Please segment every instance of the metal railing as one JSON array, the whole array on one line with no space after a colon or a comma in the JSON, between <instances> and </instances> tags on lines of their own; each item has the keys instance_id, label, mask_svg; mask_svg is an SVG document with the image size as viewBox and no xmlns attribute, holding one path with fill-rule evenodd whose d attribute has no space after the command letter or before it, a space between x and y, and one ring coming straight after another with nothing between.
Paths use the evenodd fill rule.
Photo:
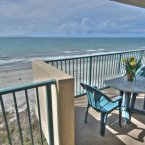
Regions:
<instances>
[{"instance_id":1,"label":"metal railing","mask_svg":"<svg viewBox=\"0 0 145 145\"><path fill-rule=\"evenodd\" d=\"M40 104L39 88L45 87L46 93L46 101L48 121L49 143L50 145L54 145L53 123L51 89L51 85L56 83L55 79L50 81L46 81L28 84L22 86L18 86L13 88L0 89L0 109L1 107L0 113L2 113L3 123L4 128L0 127L0 144L19 144L23 145L28 144L43 144L41 145L47 144L42 131L41 109ZM144 56L145 50L138 50L134 51L131 51L111 53L94 55L90 56L78 57L48 61L46 62L54 66L62 71L71 75L75 78L75 95L77 96L83 94L84 92L80 85L81 82L86 83L93 86L97 86L100 89L104 88L105 86L103 82L105 78L116 75L124 73L124 69L122 69L121 62L122 58L132 56L136 56L138 59L142 55ZM7 97L11 97L14 104L14 110L12 114L9 114L6 108L6 104L5 100ZM30 98L34 98L36 95L36 100L34 104L37 110L37 119L35 121L34 117L36 113L33 111L34 107L31 108L30 102ZM21 98L25 98L26 110L20 111L21 108L19 103ZM14 120L16 121L11 122L11 116L15 113ZM5 135L2 142L2 134ZM1 120L1 114L0 117ZM27 128L27 130L24 129ZM37 131L37 136L36 134Z\"/></svg>"},{"instance_id":2,"label":"metal railing","mask_svg":"<svg viewBox=\"0 0 145 145\"><path fill-rule=\"evenodd\" d=\"M21 145L30 144L34 145L35 144L43 144L41 145L47 144L42 131L41 116L40 99L39 92L39 88L44 87L45 87L46 91L46 96L47 116L49 113L48 121L49 143L50 145L54 145L53 126L52 104L51 95L51 85L55 84L55 80L50 80L52 81L46 81L28 84L21 86L11 88L1 89L0 92L0 103L3 122L4 129L0 128L0 129L4 133L0 135L0 144L8 144L12 145L12 144L16 145L21 144ZM12 122L10 117L13 114L9 114L5 107L5 99L9 94L9 97L13 98L14 108L14 112L12 113L16 115L15 116L13 123ZM34 117L36 113L30 110L32 110L30 103L30 95L34 94L36 97L37 106L35 102L34 104L35 104L34 110L37 109L37 118L39 118L35 120ZM19 101L16 100L23 94L23 100L25 97L26 110L21 112L19 106ZM5 135L5 137L4 137L1 135ZM40 135L36 135L36 133L38 134ZM1 138L3 137L3 141ZM31 97L35 98L34 96Z\"/></svg>"},{"instance_id":3,"label":"metal railing","mask_svg":"<svg viewBox=\"0 0 145 145\"><path fill-rule=\"evenodd\" d=\"M97 86L100 90L101 89L105 87L105 85L103 82L105 78L115 75L123 74L124 72L124 70L121 63L122 58L131 56L135 56L138 58L142 55L144 55L145 50L134 50L134 51L114 52L101 53L101 54L89 56L75 57L63 59L61 59L46 61L45 62L61 70L62 71L71 75L75 78L75 96L78 96L84 93L84 91L81 87L80 84L81 82L86 83L93 86Z\"/></svg>"}]
</instances>

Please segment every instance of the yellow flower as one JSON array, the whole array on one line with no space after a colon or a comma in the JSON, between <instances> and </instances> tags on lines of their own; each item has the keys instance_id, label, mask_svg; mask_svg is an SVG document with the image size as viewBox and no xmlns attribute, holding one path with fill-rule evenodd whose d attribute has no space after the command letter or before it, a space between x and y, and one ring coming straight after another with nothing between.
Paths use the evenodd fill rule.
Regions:
<instances>
[{"instance_id":1,"label":"yellow flower","mask_svg":"<svg viewBox=\"0 0 145 145\"><path fill-rule=\"evenodd\" d=\"M130 57L130 62L135 61L135 57L133 56Z\"/></svg>"},{"instance_id":2,"label":"yellow flower","mask_svg":"<svg viewBox=\"0 0 145 145\"><path fill-rule=\"evenodd\" d=\"M122 60L123 63L126 63L127 61L126 57L125 59L124 57Z\"/></svg>"},{"instance_id":3,"label":"yellow flower","mask_svg":"<svg viewBox=\"0 0 145 145\"><path fill-rule=\"evenodd\" d=\"M131 61L130 64L131 66L135 66L136 64L136 62L135 61Z\"/></svg>"}]
</instances>

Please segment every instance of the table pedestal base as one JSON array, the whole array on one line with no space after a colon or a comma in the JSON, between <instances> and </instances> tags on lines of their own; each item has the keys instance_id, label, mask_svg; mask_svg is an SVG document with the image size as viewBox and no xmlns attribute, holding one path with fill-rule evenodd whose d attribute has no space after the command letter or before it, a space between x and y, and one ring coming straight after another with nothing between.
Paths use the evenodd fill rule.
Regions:
<instances>
[{"instance_id":1,"label":"table pedestal base","mask_svg":"<svg viewBox=\"0 0 145 145\"><path fill-rule=\"evenodd\" d=\"M123 117L126 124L130 124L131 120L131 113L135 113L144 114L145 116L145 111L143 110L141 110L134 108L135 103L136 99L137 93L133 93L132 98L131 100L131 93L129 92L125 92L125 97L123 102L122 113L122 117ZM123 96L123 91L120 91L120 95Z\"/></svg>"},{"instance_id":2,"label":"table pedestal base","mask_svg":"<svg viewBox=\"0 0 145 145\"><path fill-rule=\"evenodd\" d=\"M122 109L122 117L123 117L126 124L129 124L131 121L131 117L130 106L129 108L130 103L131 93L130 92L126 92L125 95L124 102L123 103L124 105L122 106L126 106Z\"/></svg>"}]
</instances>

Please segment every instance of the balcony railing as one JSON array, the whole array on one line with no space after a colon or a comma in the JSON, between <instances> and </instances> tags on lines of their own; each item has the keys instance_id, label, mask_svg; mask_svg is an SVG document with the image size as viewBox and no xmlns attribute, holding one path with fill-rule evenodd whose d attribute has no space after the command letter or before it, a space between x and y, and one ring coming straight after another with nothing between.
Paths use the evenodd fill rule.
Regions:
<instances>
[{"instance_id":1,"label":"balcony railing","mask_svg":"<svg viewBox=\"0 0 145 145\"><path fill-rule=\"evenodd\" d=\"M114 52L100 53L102 54L80 57L73 57L64 59L60 59L47 61L46 62L66 73L70 74L71 75L75 78L75 96L78 96L84 93L84 92L80 85L81 82L86 83L93 86L97 86L99 89L103 89L105 86L105 84L103 82L105 78L116 75L123 74L125 71L122 66L121 62L122 58L132 56L136 56L138 59L141 55L144 56L144 54L145 50L134 50L134 51Z\"/></svg>"},{"instance_id":2,"label":"balcony railing","mask_svg":"<svg viewBox=\"0 0 145 145\"><path fill-rule=\"evenodd\" d=\"M42 131L43 130L42 121L42 111L47 111L48 132L49 144L54 145L54 132L52 104L51 91L52 93L51 86L57 83L54 79L50 81L46 81L29 84L12 88L0 89L0 104L1 108L0 113L2 112L3 124L5 127L2 131L0 125L0 130L5 136L3 144L19 144L23 145L28 144L43 144L41 145L47 144ZM84 93L80 86L80 82L87 83L91 85L96 86L101 89L105 87L103 83L104 79L108 77L124 73L124 69L122 68L121 63L122 58L129 56L136 56L138 59L142 54L144 63L144 56L145 50L135 50L137 51L117 52L116 53L100 54L91 56L79 57L63 59L47 61L50 65L54 66L62 71L71 75L75 78L75 94L76 96L80 95ZM8 97L11 97L14 104L13 114L15 114L15 120L12 125L10 116L12 115L7 111L5 99ZM40 93L41 86L45 88L46 95L46 99L45 103L47 110L42 110L40 104ZM25 102L26 106L25 112L21 113L20 106L19 108L20 102L20 98L25 98ZM33 103L35 107L31 108L30 102L30 98L34 97L35 95L37 100ZM33 122L33 118L34 112L37 118L37 122ZM18 126L14 132L14 126ZM39 133L39 136L36 136L35 132ZM18 142L15 142L15 138L18 138ZM23 119L27 120L27 122L23 122ZM26 132L25 129L27 126L28 130ZM36 108L33 113L32 109ZM43 72L39 74L44 74ZM1 138L3 136L0 136L0 140ZM1 139L0 142L1 144ZM73 90L72 93L73 94Z\"/></svg>"},{"instance_id":3,"label":"balcony railing","mask_svg":"<svg viewBox=\"0 0 145 145\"><path fill-rule=\"evenodd\" d=\"M44 87L46 91L46 100L47 112L49 115L48 120L49 144L52 145L54 144L53 124L52 106L51 89L51 84L55 84L55 80L50 80L52 81L46 81L29 84L12 88L2 89L0 91L0 102L1 110L0 110L3 114L3 126L5 122L5 127L3 130L0 128L1 131L3 131L0 138L3 138L3 141L0 140L1 144L7 144L9 143L10 145L15 144L22 144L20 145L30 144L34 145L35 144L47 144L42 131L41 114L40 102L39 93L39 88L40 88ZM10 120L10 115L6 109L5 105L7 105L4 100L8 97L8 96L13 98L13 100L14 106L15 109L13 110L15 115L15 120L17 121L13 121L14 125ZM19 106L20 100L18 102L17 100L23 93L23 99L25 99L26 108L25 113L21 114ZM31 94L33 98L35 94L36 97L35 110L33 113L31 110L30 100ZM37 117L38 119L35 125L32 117L35 113L36 110L37 113ZM36 136L36 134L34 134L36 128L38 128L38 132L39 136ZM28 120L24 123L23 120ZM17 129L15 131L14 127L16 128L17 125ZM16 142L16 137L18 140L18 142ZM27 126L27 131L23 132L25 131ZM3 135L6 137L1 136Z\"/></svg>"}]
</instances>

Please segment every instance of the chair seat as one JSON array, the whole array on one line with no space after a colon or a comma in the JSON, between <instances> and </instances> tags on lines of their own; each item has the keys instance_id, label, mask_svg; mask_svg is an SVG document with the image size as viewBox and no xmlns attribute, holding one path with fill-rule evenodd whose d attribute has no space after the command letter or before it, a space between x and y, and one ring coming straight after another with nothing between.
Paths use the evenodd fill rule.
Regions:
<instances>
[{"instance_id":1,"label":"chair seat","mask_svg":"<svg viewBox=\"0 0 145 145\"><path fill-rule=\"evenodd\" d=\"M100 101L98 102L95 101L97 100L91 100L91 106L97 110L99 110L106 113L110 112L114 109L118 107L118 101L114 102L111 102L107 100L104 96L101 96ZM113 99L117 98L118 100L119 97L120 96L116 97ZM99 106L98 104L99 102Z\"/></svg>"},{"instance_id":2,"label":"chair seat","mask_svg":"<svg viewBox=\"0 0 145 145\"><path fill-rule=\"evenodd\" d=\"M109 112L118 107L118 101L116 102L111 102L104 98L106 97L102 96L100 100L100 110L107 113L108 112Z\"/></svg>"}]
</instances>

